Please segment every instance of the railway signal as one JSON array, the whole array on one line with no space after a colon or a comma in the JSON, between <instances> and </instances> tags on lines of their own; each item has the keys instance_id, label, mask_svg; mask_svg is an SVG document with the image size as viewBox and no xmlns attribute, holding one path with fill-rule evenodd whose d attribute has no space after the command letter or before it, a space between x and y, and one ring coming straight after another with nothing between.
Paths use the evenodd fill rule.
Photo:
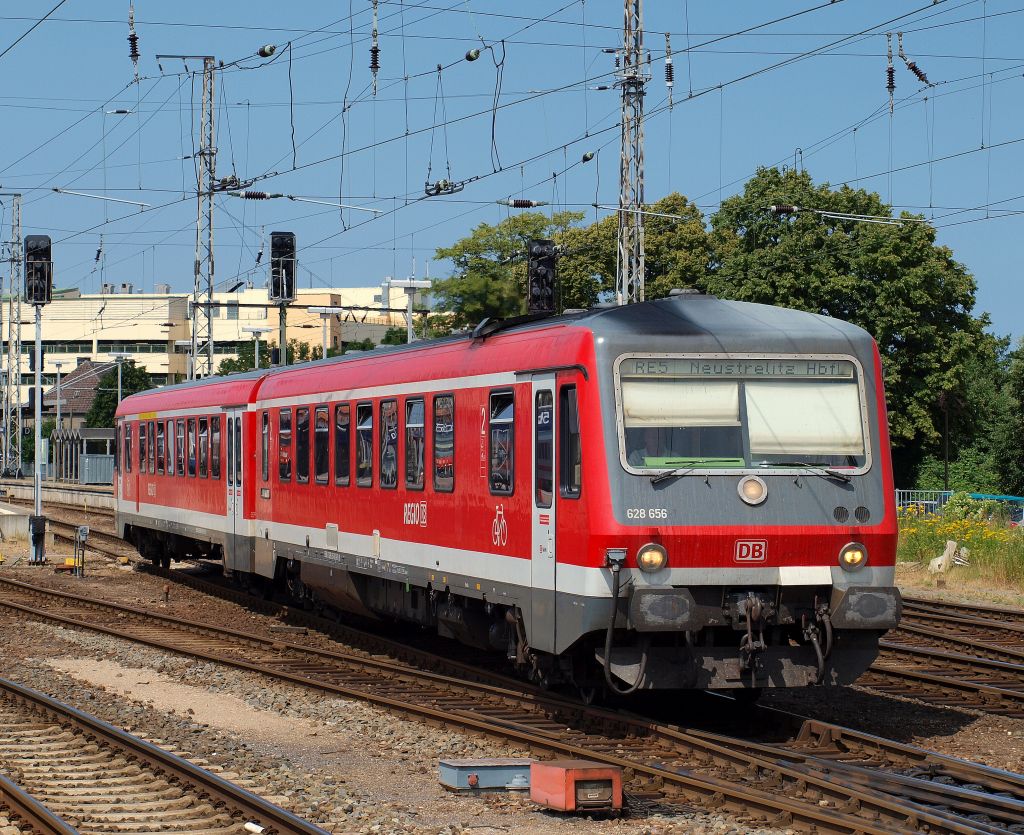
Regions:
<instances>
[{"instance_id":1,"label":"railway signal","mask_svg":"<svg viewBox=\"0 0 1024 835\"><path fill-rule=\"evenodd\" d=\"M531 239L528 244L528 314L551 314L555 313L556 303L557 250L553 241L541 239Z\"/></svg>"},{"instance_id":2,"label":"railway signal","mask_svg":"<svg viewBox=\"0 0 1024 835\"><path fill-rule=\"evenodd\" d=\"M295 300L296 235L291 232L275 232L271 232L271 250L270 301L280 303L289 303Z\"/></svg>"},{"instance_id":3,"label":"railway signal","mask_svg":"<svg viewBox=\"0 0 1024 835\"><path fill-rule=\"evenodd\" d=\"M42 515L41 498L42 464L44 456L41 434L42 369L41 311L43 306L50 302L52 290L52 245L50 237L45 235L27 235L24 244L25 301L33 305L35 309L35 342L33 370L35 375L33 394L34 424L34 513L29 519L31 550L30 564L45 564L45 540L46 518Z\"/></svg>"},{"instance_id":4,"label":"railway signal","mask_svg":"<svg viewBox=\"0 0 1024 835\"><path fill-rule=\"evenodd\" d=\"M25 240L25 261L24 265L25 273L25 301L34 305L43 305L50 302L52 291L52 246L50 237L45 235L26 235Z\"/></svg>"}]
</instances>

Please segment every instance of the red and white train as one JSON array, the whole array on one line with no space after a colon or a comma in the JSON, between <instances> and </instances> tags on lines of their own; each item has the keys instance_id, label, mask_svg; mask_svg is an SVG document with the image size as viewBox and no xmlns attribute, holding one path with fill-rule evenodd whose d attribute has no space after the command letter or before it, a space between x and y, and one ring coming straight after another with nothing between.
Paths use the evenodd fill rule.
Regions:
<instances>
[{"instance_id":1,"label":"red and white train","mask_svg":"<svg viewBox=\"0 0 1024 835\"><path fill-rule=\"evenodd\" d=\"M824 316L679 292L668 299L515 324L481 326L474 334L166 387L127 397L118 408L117 523L119 533L155 562L198 556L222 560L224 572L246 583L270 584L323 608L407 622L485 649L503 652L535 680L615 689L746 688L851 682L874 660L880 635L897 624L902 602L893 581L897 528L880 360L873 339L857 327Z\"/></svg>"}]
</instances>

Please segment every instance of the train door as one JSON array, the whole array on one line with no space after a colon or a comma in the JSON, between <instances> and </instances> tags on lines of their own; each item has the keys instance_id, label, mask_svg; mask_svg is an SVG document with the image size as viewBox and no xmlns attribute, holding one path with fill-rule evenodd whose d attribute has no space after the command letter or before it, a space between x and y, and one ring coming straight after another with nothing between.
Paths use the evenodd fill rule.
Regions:
<instances>
[{"instance_id":1,"label":"train door","mask_svg":"<svg viewBox=\"0 0 1024 835\"><path fill-rule=\"evenodd\" d=\"M553 651L555 645L556 619L556 606L555 602L556 576L554 478L555 470L555 427L554 374L540 374L533 377L531 405L532 421L533 478L531 486L532 530L531 563L532 587L530 643L534 648L545 651Z\"/></svg>"},{"instance_id":2,"label":"train door","mask_svg":"<svg viewBox=\"0 0 1024 835\"><path fill-rule=\"evenodd\" d=\"M227 453L226 480L227 491L225 568L231 570L238 568L248 571L248 542L244 514L244 501L243 480L244 474L242 444L242 410L227 411L225 432Z\"/></svg>"}]
</instances>

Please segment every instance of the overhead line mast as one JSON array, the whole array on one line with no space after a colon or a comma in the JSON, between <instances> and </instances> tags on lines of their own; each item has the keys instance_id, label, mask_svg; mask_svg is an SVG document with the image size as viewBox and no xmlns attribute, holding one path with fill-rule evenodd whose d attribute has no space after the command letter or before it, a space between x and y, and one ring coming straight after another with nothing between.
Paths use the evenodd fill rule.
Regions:
<instances>
[{"instance_id":1,"label":"overhead line mast","mask_svg":"<svg viewBox=\"0 0 1024 835\"><path fill-rule=\"evenodd\" d=\"M620 191L618 212L617 299L619 304L642 302L644 298L645 264L643 207L644 203L644 157L643 110L644 86L650 73L643 47L642 0L624 0L624 45L621 53L617 84L622 89L620 176Z\"/></svg>"}]
</instances>

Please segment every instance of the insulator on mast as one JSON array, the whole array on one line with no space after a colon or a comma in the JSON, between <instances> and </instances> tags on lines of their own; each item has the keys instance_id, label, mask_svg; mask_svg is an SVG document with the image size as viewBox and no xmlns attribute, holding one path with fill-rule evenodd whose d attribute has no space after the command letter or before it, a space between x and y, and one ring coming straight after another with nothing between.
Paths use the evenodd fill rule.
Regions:
<instances>
[{"instance_id":1,"label":"insulator on mast","mask_svg":"<svg viewBox=\"0 0 1024 835\"><path fill-rule=\"evenodd\" d=\"M670 33L666 32L665 35L666 53L665 64L665 81L668 97L668 105L671 110L673 106L674 70L671 47L670 37Z\"/></svg>"},{"instance_id":2,"label":"insulator on mast","mask_svg":"<svg viewBox=\"0 0 1024 835\"><path fill-rule=\"evenodd\" d=\"M380 50L378 40L378 0L373 0L373 13L371 40L370 55L370 63L369 67L372 75L372 93L375 97L377 93L377 82L378 72L380 68Z\"/></svg>"},{"instance_id":3,"label":"insulator on mast","mask_svg":"<svg viewBox=\"0 0 1024 835\"><path fill-rule=\"evenodd\" d=\"M891 32L886 34L887 42L887 88L889 95L889 111L891 116L894 111L894 92L896 87L895 82L895 73L893 63L892 36Z\"/></svg>"},{"instance_id":4,"label":"insulator on mast","mask_svg":"<svg viewBox=\"0 0 1024 835\"><path fill-rule=\"evenodd\" d=\"M924 84L930 84L926 75L915 62L908 59L903 48L902 32L897 32L898 46L898 55L904 62L908 69Z\"/></svg>"},{"instance_id":5,"label":"insulator on mast","mask_svg":"<svg viewBox=\"0 0 1024 835\"><path fill-rule=\"evenodd\" d=\"M128 16L129 34L127 38L130 49L130 58L133 64L135 79L138 80L138 62L140 57L140 53L138 45L139 39L134 27L134 8L133 3L130 3Z\"/></svg>"}]
</instances>

